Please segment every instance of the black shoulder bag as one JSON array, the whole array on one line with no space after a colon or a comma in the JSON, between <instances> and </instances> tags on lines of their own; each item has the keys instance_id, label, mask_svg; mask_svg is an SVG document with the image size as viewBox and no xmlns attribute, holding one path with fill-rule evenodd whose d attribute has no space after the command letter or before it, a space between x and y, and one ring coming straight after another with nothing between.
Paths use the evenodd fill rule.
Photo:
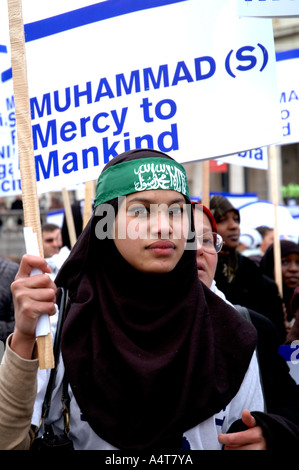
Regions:
<instances>
[{"instance_id":1,"label":"black shoulder bag","mask_svg":"<svg viewBox=\"0 0 299 470\"><path fill-rule=\"evenodd\" d=\"M68 384L64 376L61 401L62 403L62 414L64 418L64 430L63 434L59 435L54 434L51 424L45 424L44 434L40 437L35 439L30 449L31 451L42 450L74 450L73 443L69 438L69 408L70 400L68 392ZM68 296L68 292L62 287L62 293L59 311L59 315L58 320L54 343L54 354L55 366L51 371L49 380L42 408L42 414L40 424L36 434L37 435L44 419L48 416L51 404L51 399L57 373L57 368L60 352L61 335L65 308Z\"/></svg>"},{"instance_id":2,"label":"black shoulder bag","mask_svg":"<svg viewBox=\"0 0 299 470\"><path fill-rule=\"evenodd\" d=\"M247 307L242 306L238 305L234 305L234 306L241 316L247 320L254 326L251 318L250 313ZM258 364L259 368L259 373L260 381L264 399L264 412L268 411L267 410L266 402L265 397L263 382L262 376L261 369L259 362L258 348L256 344L255 350Z\"/></svg>"}]
</instances>

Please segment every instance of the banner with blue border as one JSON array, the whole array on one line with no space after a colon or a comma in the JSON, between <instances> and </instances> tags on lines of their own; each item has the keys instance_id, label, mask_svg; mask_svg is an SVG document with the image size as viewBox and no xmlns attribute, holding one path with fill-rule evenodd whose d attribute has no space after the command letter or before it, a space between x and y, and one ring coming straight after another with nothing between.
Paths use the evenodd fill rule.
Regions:
<instances>
[{"instance_id":1,"label":"banner with blue border","mask_svg":"<svg viewBox=\"0 0 299 470\"><path fill-rule=\"evenodd\" d=\"M270 20L241 19L237 17L235 0L216 0L210 2L195 0L119 0L93 1L73 0L71 10L69 2L58 0L45 3L38 0L22 0L33 140L38 192L54 191L96 178L107 161L123 151L138 147L152 147L168 153L182 163L234 154L276 143L281 139L280 119L276 75L276 64L272 24Z\"/></svg>"},{"instance_id":2,"label":"banner with blue border","mask_svg":"<svg viewBox=\"0 0 299 470\"><path fill-rule=\"evenodd\" d=\"M82 26L139 11L143 11L149 9L187 1L188 0L139 0L135 1L108 0L83 7L76 10L69 11L53 17L47 18L24 25L25 41L28 42L55 34Z\"/></svg>"},{"instance_id":3,"label":"banner with blue border","mask_svg":"<svg viewBox=\"0 0 299 470\"><path fill-rule=\"evenodd\" d=\"M290 144L299 142L299 49L276 52L277 70L277 77L280 96L279 97L281 118L283 137L281 144Z\"/></svg>"},{"instance_id":4,"label":"banner with blue border","mask_svg":"<svg viewBox=\"0 0 299 470\"><path fill-rule=\"evenodd\" d=\"M281 345L279 348L279 353L285 360L290 370L290 374L297 384L299 385L299 340L294 340L291 344L287 345Z\"/></svg>"},{"instance_id":5,"label":"banner with blue border","mask_svg":"<svg viewBox=\"0 0 299 470\"><path fill-rule=\"evenodd\" d=\"M14 102L13 86L9 38L8 19L7 2L1 2L0 21L0 197L10 195L16 195L21 193L21 182L18 169L17 154L17 143L15 109Z\"/></svg>"}]
</instances>

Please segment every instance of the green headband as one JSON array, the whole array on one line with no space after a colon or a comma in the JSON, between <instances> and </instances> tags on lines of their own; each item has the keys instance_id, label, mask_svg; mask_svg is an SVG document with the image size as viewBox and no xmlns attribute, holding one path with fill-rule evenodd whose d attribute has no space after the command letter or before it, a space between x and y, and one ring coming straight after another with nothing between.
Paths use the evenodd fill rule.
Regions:
<instances>
[{"instance_id":1,"label":"green headband","mask_svg":"<svg viewBox=\"0 0 299 470\"><path fill-rule=\"evenodd\" d=\"M98 179L96 192L95 207L114 198L145 190L164 189L178 191L189 198L189 191L186 173L184 167L174 160L159 157L155 158L147 158L137 159L117 164L110 167L101 173Z\"/></svg>"}]
</instances>

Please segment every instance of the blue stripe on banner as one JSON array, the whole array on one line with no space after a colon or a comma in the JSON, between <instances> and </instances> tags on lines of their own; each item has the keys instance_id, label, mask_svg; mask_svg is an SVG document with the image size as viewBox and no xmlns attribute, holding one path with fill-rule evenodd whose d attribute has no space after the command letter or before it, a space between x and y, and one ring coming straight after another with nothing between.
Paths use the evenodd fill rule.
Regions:
<instances>
[{"instance_id":1,"label":"blue stripe on banner","mask_svg":"<svg viewBox=\"0 0 299 470\"><path fill-rule=\"evenodd\" d=\"M286 60L288 59L299 58L299 49L292 49L294 50L290 50L278 52L276 54L276 61Z\"/></svg>"},{"instance_id":2,"label":"blue stripe on banner","mask_svg":"<svg viewBox=\"0 0 299 470\"><path fill-rule=\"evenodd\" d=\"M7 53L7 47L4 45L0 45L0 53Z\"/></svg>"},{"instance_id":3,"label":"blue stripe on banner","mask_svg":"<svg viewBox=\"0 0 299 470\"><path fill-rule=\"evenodd\" d=\"M167 5L183 2L189 0L107 0L107 1L95 4L62 14L24 25L25 38L25 42L28 42L55 34L89 24L130 13Z\"/></svg>"},{"instance_id":4,"label":"blue stripe on banner","mask_svg":"<svg viewBox=\"0 0 299 470\"><path fill-rule=\"evenodd\" d=\"M289 362L293 360L299 360L299 344L295 344L293 345L280 345L279 348L278 352L285 360Z\"/></svg>"},{"instance_id":5,"label":"blue stripe on banner","mask_svg":"<svg viewBox=\"0 0 299 470\"><path fill-rule=\"evenodd\" d=\"M2 71L1 77L1 81L4 82L8 81L8 80L12 79L12 68L9 68L9 69L3 72Z\"/></svg>"}]
</instances>

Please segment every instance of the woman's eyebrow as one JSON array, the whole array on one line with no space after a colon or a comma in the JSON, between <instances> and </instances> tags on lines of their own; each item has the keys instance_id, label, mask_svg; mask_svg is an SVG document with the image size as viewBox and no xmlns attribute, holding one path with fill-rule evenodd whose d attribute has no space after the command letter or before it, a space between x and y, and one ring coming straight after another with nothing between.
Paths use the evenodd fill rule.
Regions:
<instances>
[{"instance_id":1,"label":"woman's eyebrow","mask_svg":"<svg viewBox=\"0 0 299 470\"><path fill-rule=\"evenodd\" d=\"M126 202L129 203L137 202L147 204L157 204L156 200L152 201L151 198L149 198L135 197ZM184 197L179 197L164 203L169 205L177 203L184 203L186 202Z\"/></svg>"}]
</instances>

